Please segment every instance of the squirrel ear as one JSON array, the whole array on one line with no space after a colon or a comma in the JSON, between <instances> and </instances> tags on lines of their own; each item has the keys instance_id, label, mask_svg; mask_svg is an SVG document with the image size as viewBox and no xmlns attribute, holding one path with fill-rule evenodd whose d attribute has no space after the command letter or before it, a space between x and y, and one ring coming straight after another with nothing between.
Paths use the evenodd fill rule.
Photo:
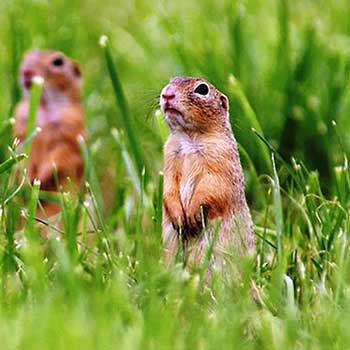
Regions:
<instances>
[{"instance_id":1,"label":"squirrel ear","mask_svg":"<svg viewBox=\"0 0 350 350\"><path fill-rule=\"evenodd\" d=\"M228 112L229 108L229 103L228 98L224 95L222 94L220 97L220 104L223 109L227 112Z\"/></svg>"},{"instance_id":2,"label":"squirrel ear","mask_svg":"<svg viewBox=\"0 0 350 350\"><path fill-rule=\"evenodd\" d=\"M76 77L81 78L82 74L81 68L78 62L73 62L73 71Z\"/></svg>"}]
</instances>

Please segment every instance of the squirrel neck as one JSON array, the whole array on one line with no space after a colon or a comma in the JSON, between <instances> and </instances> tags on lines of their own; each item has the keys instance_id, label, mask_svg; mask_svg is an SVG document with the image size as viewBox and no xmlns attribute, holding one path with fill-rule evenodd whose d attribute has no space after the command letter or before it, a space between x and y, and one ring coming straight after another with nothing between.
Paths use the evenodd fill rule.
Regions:
<instances>
[{"instance_id":1,"label":"squirrel neck","mask_svg":"<svg viewBox=\"0 0 350 350\"><path fill-rule=\"evenodd\" d=\"M73 115L78 117L82 115L82 108L81 103L80 94L68 94L66 90L64 93L53 91L44 90L41 97L39 108L37 116L37 125L41 127L48 124L56 123L60 122L65 115L68 110L70 112L75 111Z\"/></svg>"},{"instance_id":2,"label":"squirrel neck","mask_svg":"<svg viewBox=\"0 0 350 350\"><path fill-rule=\"evenodd\" d=\"M50 110L63 108L70 107L73 105L81 105L81 96L79 91L73 91L75 90L61 92L56 90L44 90L41 97L40 106L44 109Z\"/></svg>"},{"instance_id":3,"label":"squirrel neck","mask_svg":"<svg viewBox=\"0 0 350 350\"><path fill-rule=\"evenodd\" d=\"M205 142L205 140L210 139L225 139L227 138L232 139L233 137L232 129L229 120L223 124L217 123L214 127L208 128L191 128L179 130L174 130L170 132L176 137L177 135L181 138L186 138L190 140L196 140Z\"/></svg>"}]
</instances>

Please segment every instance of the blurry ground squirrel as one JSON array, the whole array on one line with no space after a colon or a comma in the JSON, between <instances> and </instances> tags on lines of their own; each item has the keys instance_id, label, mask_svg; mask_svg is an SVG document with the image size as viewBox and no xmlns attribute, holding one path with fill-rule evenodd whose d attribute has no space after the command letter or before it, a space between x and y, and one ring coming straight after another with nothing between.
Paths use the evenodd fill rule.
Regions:
<instances>
[{"instance_id":1,"label":"blurry ground squirrel","mask_svg":"<svg viewBox=\"0 0 350 350\"><path fill-rule=\"evenodd\" d=\"M16 109L14 132L21 142L26 136L26 129L29 107L29 92L33 82L33 78L37 76L42 77L44 81L40 105L37 112L36 125L43 130L34 138L28 163L28 175L31 182L38 178L41 182L41 189L47 191L57 191L54 167L56 168L59 185L65 189L67 176L79 187L83 173L83 160L77 139L80 135L86 138L84 115L81 100L81 70L79 64L59 52L34 50L26 54L20 69L20 81L23 91L23 97ZM59 212L59 205L54 203L42 202L47 216L50 216Z\"/></svg>"},{"instance_id":2,"label":"blurry ground squirrel","mask_svg":"<svg viewBox=\"0 0 350 350\"><path fill-rule=\"evenodd\" d=\"M174 258L179 247L187 254L189 263L197 263L201 261L213 237L214 229L217 233L213 260L229 251L233 246L241 251L253 253L255 249L255 241L252 222L244 191L244 177L241 165L236 141L232 132L229 119L229 99L208 82L200 78L176 77L163 88L160 98L160 104L171 133L164 147L163 234L167 262ZM203 216L206 230L203 232Z\"/></svg>"}]
</instances>

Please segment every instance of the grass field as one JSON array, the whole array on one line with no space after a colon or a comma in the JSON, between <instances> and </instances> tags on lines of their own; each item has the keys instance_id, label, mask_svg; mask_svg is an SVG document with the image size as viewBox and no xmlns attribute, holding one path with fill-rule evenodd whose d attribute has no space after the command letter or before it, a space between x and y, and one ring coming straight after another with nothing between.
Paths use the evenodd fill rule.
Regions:
<instances>
[{"instance_id":1,"label":"grass field","mask_svg":"<svg viewBox=\"0 0 350 350\"><path fill-rule=\"evenodd\" d=\"M348 0L157 1L153 0L86 1L2 0L0 6L0 349L306 349L350 349L350 214L350 176L348 164L350 148L350 4ZM205 283L203 270L186 271L180 264L167 269L162 262L161 230L162 148L167 132L157 106L160 89L175 75L201 76L208 79L230 98L231 122L239 144L246 178L246 191L256 227L257 241L257 260L240 260L232 253L225 278L215 274L209 284ZM68 194L61 194L62 212L66 219L63 233L52 232L47 239L41 238L34 216L38 195L38 186L16 180L16 170L25 164L25 159L15 166L11 122L14 107L21 97L17 79L18 66L25 50L38 47L58 49L81 62L84 74L84 99L89 135L88 147L83 146L86 163L86 178L97 214L91 223L85 206ZM26 210L25 230L16 232L24 202ZM98 231L92 244L86 227L92 226ZM251 296L251 278L257 283L256 303ZM99 44L100 35L109 36L105 46ZM87 225L78 227L79 220Z\"/></svg>"}]
</instances>

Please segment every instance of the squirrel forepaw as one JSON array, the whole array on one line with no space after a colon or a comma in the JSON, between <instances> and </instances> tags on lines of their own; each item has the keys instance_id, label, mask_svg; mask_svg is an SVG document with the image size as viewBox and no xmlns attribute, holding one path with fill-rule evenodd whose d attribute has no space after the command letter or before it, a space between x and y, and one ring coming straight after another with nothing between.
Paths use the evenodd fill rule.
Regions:
<instances>
[{"instance_id":1,"label":"squirrel forepaw","mask_svg":"<svg viewBox=\"0 0 350 350\"><path fill-rule=\"evenodd\" d=\"M196 236L201 233L206 222L206 217L204 209L202 212L201 208L197 208L199 209L193 212L189 211L186 216L186 233L190 235L191 236Z\"/></svg>"},{"instance_id":2,"label":"squirrel forepaw","mask_svg":"<svg viewBox=\"0 0 350 350\"><path fill-rule=\"evenodd\" d=\"M184 229L185 225L184 219L183 216L177 216L179 217L174 217L171 222L172 222L172 225L174 229L175 230L179 232L179 231Z\"/></svg>"}]
</instances>

